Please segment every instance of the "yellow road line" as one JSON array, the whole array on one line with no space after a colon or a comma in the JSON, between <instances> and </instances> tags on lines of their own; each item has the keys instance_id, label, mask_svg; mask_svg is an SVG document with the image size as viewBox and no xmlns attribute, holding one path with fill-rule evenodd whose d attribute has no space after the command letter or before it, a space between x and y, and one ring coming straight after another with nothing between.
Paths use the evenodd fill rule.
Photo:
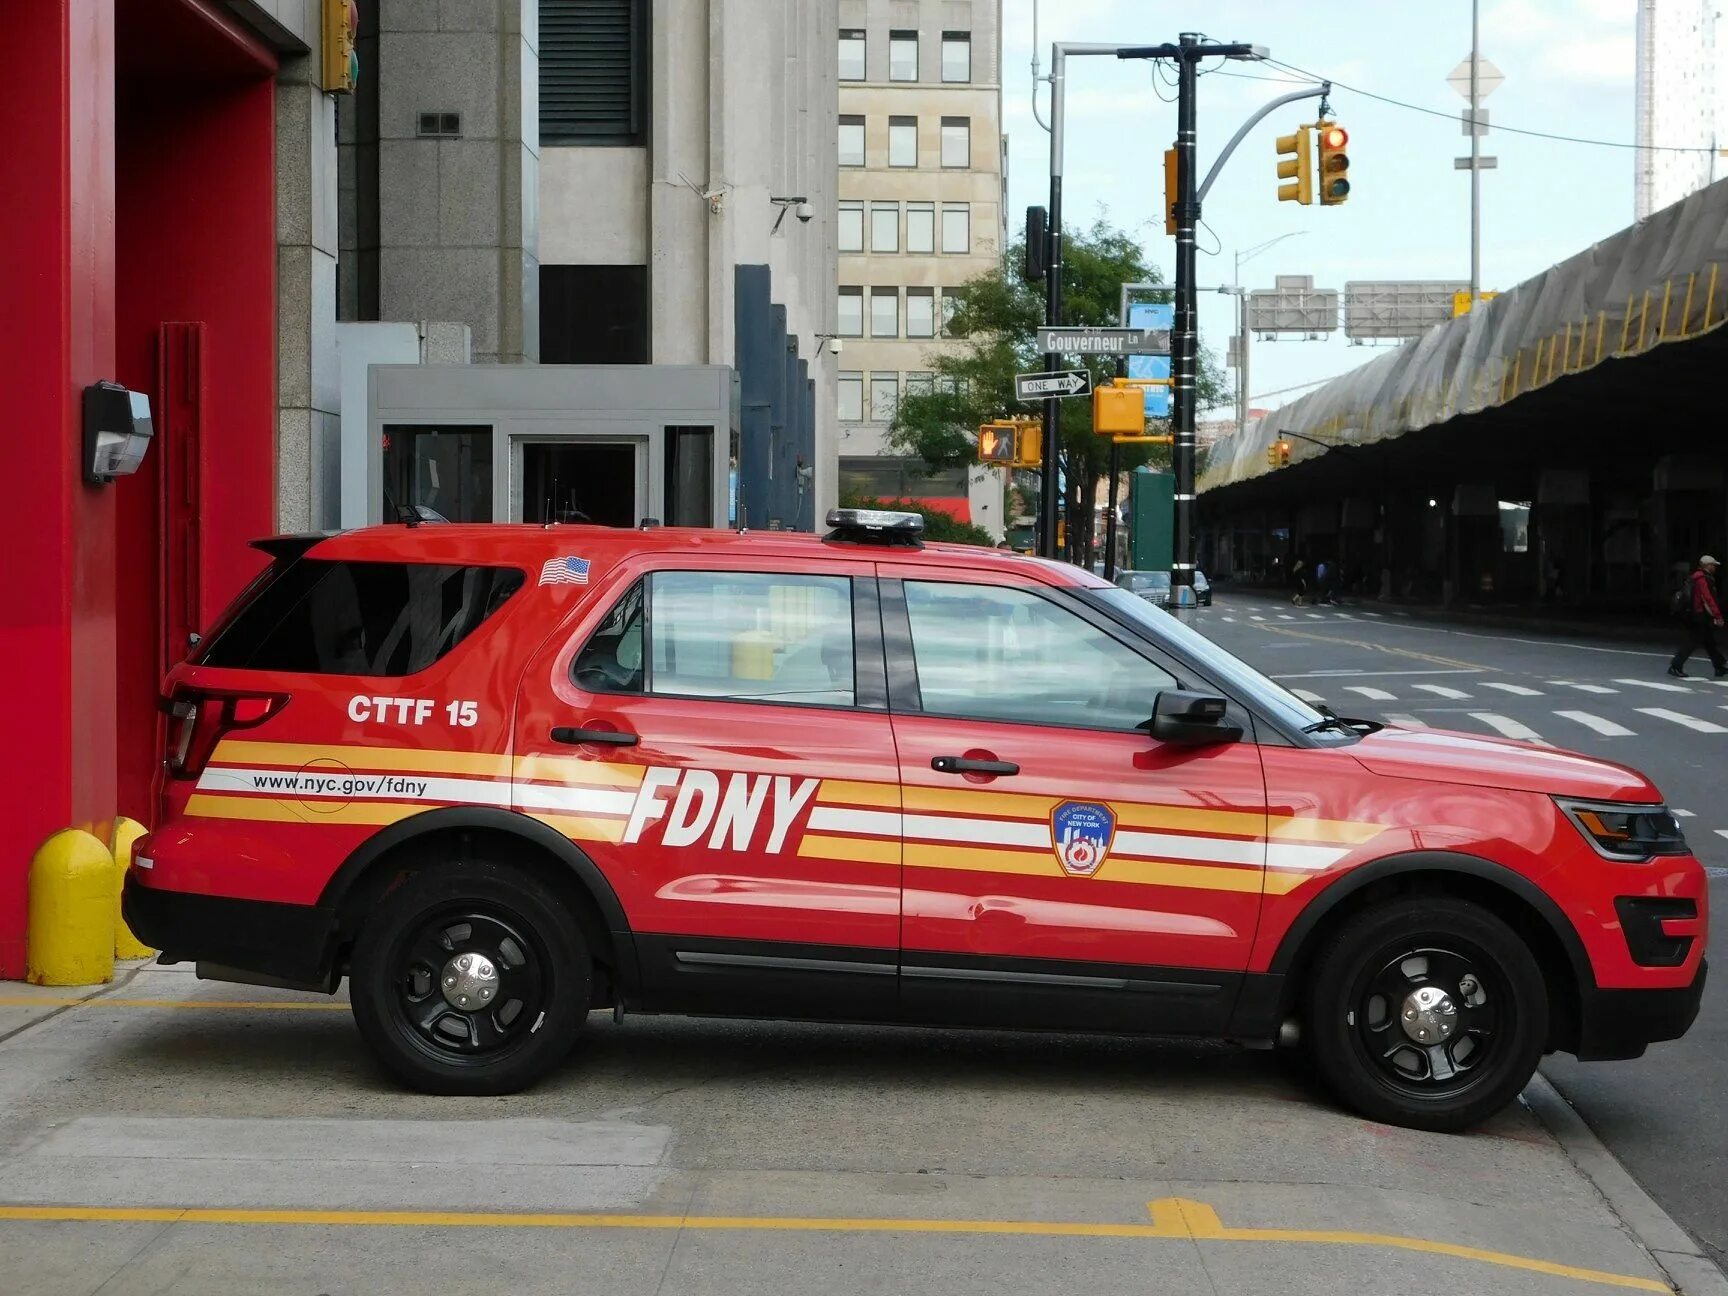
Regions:
<instances>
[{"instance_id":1,"label":"yellow road line","mask_svg":"<svg viewBox=\"0 0 1728 1296\"><path fill-rule=\"evenodd\" d=\"M0 1206L0 1221L104 1222L263 1226L596 1229L870 1233L1122 1238L1382 1247L1450 1257L1586 1283L1669 1294L1669 1285L1652 1279L1607 1272L1430 1239L1338 1230L1226 1228L1210 1205L1186 1199L1164 1198L1149 1203L1151 1223L880 1218L641 1215L594 1213L535 1213L60 1206Z\"/></svg>"},{"instance_id":2,"label":"yellow road line","mask_svg":"<svg viewBox=\"0 0 1728 1296\"><path fill-rule=\"evenodd\" d=\"M34 998L22 996L0 996L0 1007L112 1007L164 1009L284 1010L293 1011L347 1011L349 1006L346 1002L306 1001L207 1000L180 1000L137 998L114 998L99 996L88 998Z\"/></svg>"}]
</instances>

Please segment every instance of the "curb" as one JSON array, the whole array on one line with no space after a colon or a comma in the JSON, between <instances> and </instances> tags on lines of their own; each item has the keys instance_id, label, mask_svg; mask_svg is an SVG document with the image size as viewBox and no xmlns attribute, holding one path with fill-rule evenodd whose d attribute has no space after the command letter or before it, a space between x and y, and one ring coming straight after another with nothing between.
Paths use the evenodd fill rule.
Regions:
<instances>
[{"instance_id":1,"label":"curb","mask_svg":"<svg viewBox=\"0 0 1728 1296\"><path fill-rule=\"evenodd\" d=\"M1522 1094L1524 1104L1555 1139L1579 1171L1591 1182L1626 1228L1651 1256L1681 1296L1728 1296L1728 1277L1636 1181L1546 1077L1537 1071Z\"/></svg>"}]
</instances>

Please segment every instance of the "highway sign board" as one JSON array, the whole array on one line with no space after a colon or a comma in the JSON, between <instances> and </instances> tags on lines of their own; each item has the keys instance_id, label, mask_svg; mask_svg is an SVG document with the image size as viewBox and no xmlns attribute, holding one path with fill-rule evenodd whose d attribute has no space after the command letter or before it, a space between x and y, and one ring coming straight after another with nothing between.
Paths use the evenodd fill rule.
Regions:
<instances>
[{"instance_id":1,"label":"highway sign board","mask_svg":"<svg viewBox=\"0 0 1728 1296\"><path fill-rule=\"evenodd\" d=\"M1442 280L1438 281L1348 281L1344 286L1344 333L1353 339L1403 338L1418 336L1430 328L1452 319L1456 294L1469 291L1468 282Z\"/></svg>"},{"instance_id":2,"label":"highway sign board","mask_svg":"<svg viewBox=\"0 0 1728 1296\"><path fill-rule=\"evenodd\" d=\"M1055 354L1101 355L1157 355L1170 353L1170 328L1126 328L1040 327L1037 331L1037 345L1041 352Z\"/></svg>"},{"instance_id":3,"label":"highway sign board","mask_svg":"<svg viewBox=\"0 0 1728 1296\"><path fill-rule=\"evenodd\" d=\"M1025 401L1041 398L1079 396L1088 394L1092 388L1091 373L1086 370L1066 370L1062 371L1017 374L1015 378L1016 400Z\"/></svg>"}]
</instances>

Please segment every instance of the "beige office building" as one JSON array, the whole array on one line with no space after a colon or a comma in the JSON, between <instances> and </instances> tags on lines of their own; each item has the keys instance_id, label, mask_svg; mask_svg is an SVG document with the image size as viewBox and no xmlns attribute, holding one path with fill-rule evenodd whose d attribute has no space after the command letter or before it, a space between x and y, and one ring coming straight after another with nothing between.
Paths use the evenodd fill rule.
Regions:
<instances>
[{"instance_id":1,"label":"beige office building","mask_svg":"<svg viewBox=\"0 0 1728 1296\"><path fill-rule=\"evenodd\" d=\"M885 436L900 396L933 383L932 356L944 346L945 324L962 284L997 267L1005 244L1005 152L1001 126L1001 0L839 0L838 234L837 369L840 491L873 497L926 500L999 536L1004 528L1002 474L995 470L957 470L926 477L920 463L888 452Z\"/></svg>"}]
</instances>

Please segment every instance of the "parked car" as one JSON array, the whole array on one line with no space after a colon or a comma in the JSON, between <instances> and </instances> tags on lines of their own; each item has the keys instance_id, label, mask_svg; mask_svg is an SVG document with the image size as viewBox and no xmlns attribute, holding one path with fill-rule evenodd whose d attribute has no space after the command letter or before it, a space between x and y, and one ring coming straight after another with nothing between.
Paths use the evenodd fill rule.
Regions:
<instances>
[{"instance_id":1,"label":"parked car","mask_svg":"<svg viewBox=\"0 0 1728 1296\"><path fill-rule=\"evenodd\" d=\"M1197 604L1201 606L1212 606L1212 588L1206 574L1197 568L1193 574L1193 587L1195 592Z\"/></svg>"},{"instance_id":2,"label":"parked car","mask_svg":"<svg viewBox=\"0 0 1728 1296\"><path fill-rule=\"evenodd\" d=\"M1169 607L1171 599L1171 580L1169 572L1158 570L1126 571L1117 574L1116 585L1159 607Z\"/></svg>"}]
</instances>

